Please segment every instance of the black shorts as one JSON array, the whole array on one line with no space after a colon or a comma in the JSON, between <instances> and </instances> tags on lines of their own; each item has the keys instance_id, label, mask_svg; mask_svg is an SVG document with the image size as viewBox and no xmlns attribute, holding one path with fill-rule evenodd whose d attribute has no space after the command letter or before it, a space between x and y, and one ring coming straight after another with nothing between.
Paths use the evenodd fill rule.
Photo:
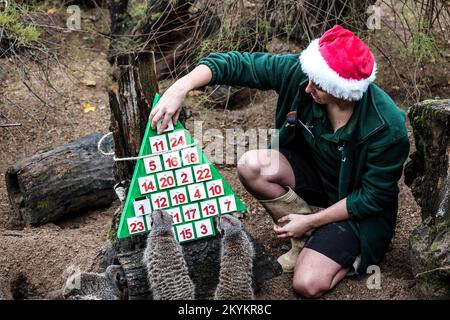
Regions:
<instances>
[{"instance_id":1,"label":"black shorts","mask_svg":"<svg viewBox=\"0 0 450 320\"><path fill-rule=\"evenodd\" d=\"M338 178L328 175L320 170L314 163L308 155L296 150L280 149L279 150L286 158L294 171L295 181L294 191L309 204L317 207L326 208L330 206L338 201ZM305 247L312 249L328 257L345 268L350 268L360 253L360 242L358 237L354 232L348 221L341 221L322 226L314 230L312 234L306 241Z\"/></svg>"}]
</instances>

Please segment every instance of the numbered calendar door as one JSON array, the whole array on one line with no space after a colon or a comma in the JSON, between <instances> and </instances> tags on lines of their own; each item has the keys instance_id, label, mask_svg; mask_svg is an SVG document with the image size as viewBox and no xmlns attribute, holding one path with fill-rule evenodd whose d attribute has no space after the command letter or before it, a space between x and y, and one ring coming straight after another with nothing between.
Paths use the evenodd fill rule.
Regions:
<instances>
[{"instance_id":1,"label":"numbered calendar door","mask_svg":"<svg viewBox=\"0 0 450 320\"><path fill-rule=\"evenodd\" d=\"M233 212L237 210L236 204L235 197L234 195L232 195L228 196L222 197L218 199L220 208L221 215L222 214Z\"/></svg>"},{"instance_id":2,"label":"numbered calendar door","mask_svg":"<svg viewBox=\"0 0 450 320\"><path fill-rule=\"evenodd\" d=\"M186 140L186 138L184 130L177 130L179 131L174 131L168 134L169 143L170 149L179 149L184 147L187 145Z\"/></svg>"},{"instance_id":3,"label":"numbered calendar door","mask_svg":"<svg viewBox=\"0 0 450 320\"><path fill-rule=\"evenodd\" d=\"M202 201L200 204L201 208L202 217L205 218L217 215L219 212L216 200L215 199L211 199L211 200Z\"/></svg>"},{"instance_id":4,"label":"numbered calendar door","mask_svg":"<svg viewBox=\"0 0 450 320\"><path fill-rule=\"evenodd\" d=\"M204 220L195 221L194 223L194 225L196 232L197 238L201 238L214 235L213 227L212 224L211 219L206 219Z\"/></svg>"},{"instance_id":5,"label":"numbered calendar door","mask_svg":"<svg viewBox=\"0 0 450 320\"><path fill-rule=\"evenodd\" d=\"M175 179L173 172L174 171L165 171L163 172L157 173L156 175L158 182L159 187L161 190L171 188L176 186Z\"/></svg>"},{"instance_id":6,"label":"numbered calendar door","mask_svg":"<svg viewBox=\"0 0 450 320\"><path fill-rule=\"evenodd\" d=\"M145 231L144 218L145 217L134 217L132 218L128 218L127 221L129 233L132 234L140 233Z\"/></svg>"},{"instance_id":7,"label":"numbered calendar door","mask_svg":"<svg viewBox=\"0 0 450 320\"><path fill-rule=\"evenodd\" d=\"M147 176L139 178L138 179L139 186L140 190L140 192L142 195L153 192L157 191L155 178L152 174L152 176Z\"/></svg>"},{"instance_id":8,"label":"numbered calendar door","mask_svg":"<svg viewBox=\"0 0 450 320\"><path fill-rule=\"evenodd\" d=\"M195 239L194 228L192 223L187 223L189 224L186 224L175 226L176 233L178 238L179 243Z\"/></svg>"},{"instance_id":9,"label":"numbered calendar door","mask_svg":"<svg viewBox=\"0 0 450 320\"><path fill-rule=\"evenodd\" d=\"M182 217L181 211L180 207L176 207L168 209L167 210L168 214L169 213L172 218L173 222L173 224L179 224L183 222Z\"/></svg>"},{"instance_id":10,"label":"numbered calendar door","mask_svg":"<svg viewBox=\"0 0 450 320\"><path fill-rule=\"evenodd\" d=\"M169 198L167 192L161 192L157 193L151 194L151 200L154 209L162 209L167 208L170 206L169 202Z\"/></svg>"},{"instance_id":11,"label":"numbered calendar door","mask_svg":"<svg viewBox=\"0 0 450 320\"><path fill-rule=\"evenodd\" d=\"M191 201L198 201L206 198L206 194L205 187L203 183L198 183L194 184L188 185L188 189L189 195Z\"/></svg>"},{"instance_id":12,"label":"numbered calendar door","mask_svg":"<svg viewBox=\"0 0 450 320\"><path fill-rule=\"evenodd\" d=\"M174 206L185 204L188 202L188 197L187 192L185 187L180 187L182 188L176 188L169 191L171 203L173 207Z\"/></svg>"},{"instance_id":13,"label":"numbered calendar door","mask_svg":"<svg viewBox=\"0 0 450 320\"><path fill-rule=\"evenodd\" d=\"M147 157L143 158L144 165L145 171L148 174L150 174L158 172L163 170L162 167L161 161L159 156L154 156L150 157Z\"/></svg>"},{"instance_id":14,"label":"numbered calendar door","mask_svg":"<svg viewBox=\"0 0 450 320\"><path fill-rule=\"evenodd\" d=\"M152 137L149 138L150 142L150 146L152 153L158 153L169 150L168 149L168 145L167 140L165 135L160 135Z\"/></svg>"},{"instance_id":15,"label":"numbered calendar door","mask_svg":"<svg viewBox=\"0 0 450 320\"><path fill-rule=\"evenodd\" d=\"M219 196L224 195L224 193L223 184L221 179L216 179L218 180L213 180L206 182L206 187L208 195L208 198L211 198Z\"/></svg>"},{"instance_id":16,"label":"numbered calendar door","mask_svg":"<svg viewBox=\"0 0 450 320\"><path fill-rule=\"evenodd\" d=\"M182 165L180 154L177 150L176 152L172 152L161 155L163 156L163 162L166 170L170 170L178 168L180 168Z\"/></svg>"},{"instance_id":17,"label":"numbered calendar door","mask_svg":"<svg viewBox=\"0 0 450 320\"><path fill-rule=\"evenodd\" d=\"M187 148L181 150L181 154L182 160L184 166L196 164L198 164L200 160L197 147L193 146L195 147L191 147Z\"/></svg>"},{"instance_id":18,"label":"numbered calendar door","mask_svg":"<svg viewBox=\"0 0 450 320\"><path fill-rule=\"evenodd\" d=\"M194 174L196 182L200 182L210 180L212 179L212 175L210 165L208 164L201 164L203 165L198 165L193 167Z\"/></svg>"},{"instance_id":19,"label":"numbered calendar door","mask_svg":"<svg viewBox=\"0 0 450 320\"><path fill-rule=\"evenodd\" d=\"M182 212L184 221L186 222L200 219L201 217L197 202L193 204L190 204L182 206Z\"/></svg>"},{"instance_id":20,"label":"numbered calendar door","mask_svg":"<svg viewBox=\"0 0 450 320\"><path fill-rule=\"evenodd\" d=\"M169 122L166 129L162 131L164 132L173 131L174 127L172 121L169 121ZM163 120L159 120L157 123L157 131L158 133L161 127L162 123Z\"/></svg>"},{"instance_id":21,"label":"numbered calendar door","mask_svg":"<svg viewBox=\"0 0 450 320\"><path fill-rule=\"evenodd\" d=\"M149 214L152 212L150 202L148 198L144 197L143 198L139 198L135 199L134 204L133 202L134 208L135 216L138 217Z\"/></svg>"},{"instance_id":22,"label":"numbered calendar door","mask_svg":"<svg viewBox=\"0 0 450 320\"><path fill-rule=\"evenodd\" d=\"M178 186L186 185L194 183L194 180L191 168L189 167L185 168L183 168L181 169L175 170L176 181Z\"/></svg>"}]
</instances>

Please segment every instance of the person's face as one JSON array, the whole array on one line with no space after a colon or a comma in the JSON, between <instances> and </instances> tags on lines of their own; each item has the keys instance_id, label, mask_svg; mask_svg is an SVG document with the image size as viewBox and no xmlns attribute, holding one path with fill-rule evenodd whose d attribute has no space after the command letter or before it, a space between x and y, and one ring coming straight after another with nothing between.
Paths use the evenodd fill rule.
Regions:
<instances>
[{"instance_id":1,"label":"person's face","mask_svg":"<svg viewBox=\"0 0 450 320\"><path fill-rule=\"evenodd\" d=\"M319 86L312 81L310 80L305 90L306 93L310 93L315 101L320 104L326 104L331 103L335 101L335 97L322 90Z\"/></svg>"}]
</instances>

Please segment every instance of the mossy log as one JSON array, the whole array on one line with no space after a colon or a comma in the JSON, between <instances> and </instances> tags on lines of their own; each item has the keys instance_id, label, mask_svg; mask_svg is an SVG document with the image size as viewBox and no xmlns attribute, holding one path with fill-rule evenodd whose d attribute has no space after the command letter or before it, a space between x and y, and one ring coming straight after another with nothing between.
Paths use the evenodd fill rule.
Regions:
<instances>
[{"instance_id":1,"label":"mossy log","mask_svg":"<svg viewBox=\"0 0 450 320\"><path fill-rule=\"evenodd\" d=\"M413 272L416 276L419 292L426 298L443 298L450 299L450 151L450 100L429 100L412 106L409 111L409 117L413 128L416 147L415 153L411 155L411 161L405 166L405 183L411 187L413 195L421 207L423 223L412 233L410 240L410 255Z\"/></svg>"}]
</instances>

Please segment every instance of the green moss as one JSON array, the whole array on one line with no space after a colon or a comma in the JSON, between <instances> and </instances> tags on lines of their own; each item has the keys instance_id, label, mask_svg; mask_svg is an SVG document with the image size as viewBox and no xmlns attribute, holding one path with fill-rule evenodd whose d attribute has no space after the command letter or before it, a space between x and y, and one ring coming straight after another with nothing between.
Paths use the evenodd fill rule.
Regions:
<instances>
[{"instance_id":1,"label":"green moss","mask_svg":"<svg viewBox=\"0 0 450 320\"><path fill-rule=\"evenodd\" d=\"M48 209L49 205L48 201L46 200L39 200L37 203L37 209Z\"/></svg>"}]
</instances>

